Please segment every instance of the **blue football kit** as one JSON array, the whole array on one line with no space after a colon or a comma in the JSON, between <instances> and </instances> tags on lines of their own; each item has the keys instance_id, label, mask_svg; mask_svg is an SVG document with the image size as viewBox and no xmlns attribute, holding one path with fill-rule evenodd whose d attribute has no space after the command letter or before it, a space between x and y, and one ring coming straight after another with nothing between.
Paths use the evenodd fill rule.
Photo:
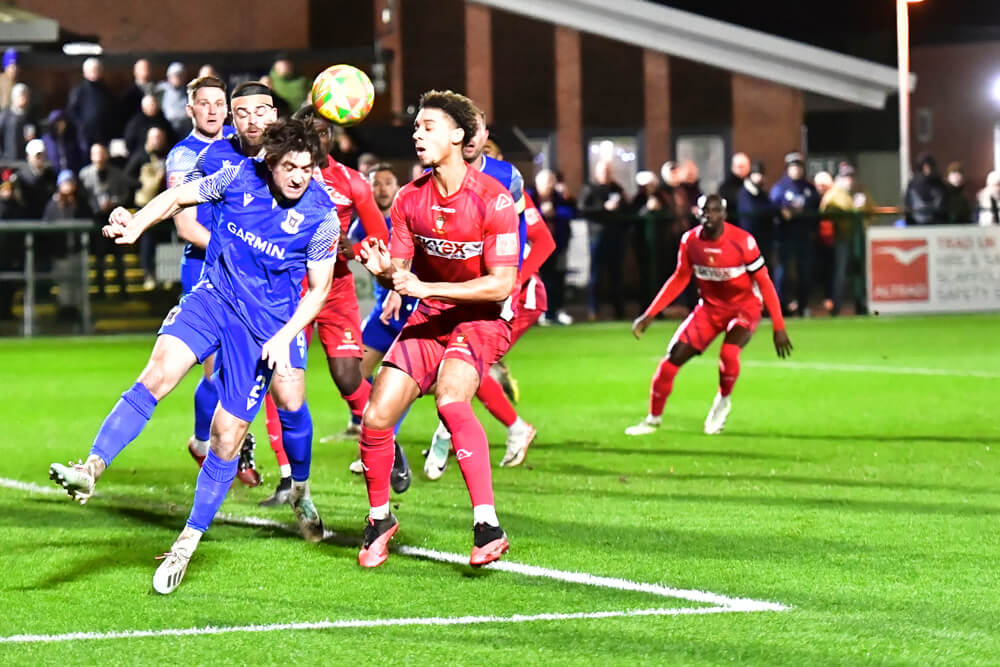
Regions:
<instances>
[{"instance_id":1,"label":"blue football kit","mask_svg":"<svg viewBox=\"0 0 1000 667\"><path fill-rule=\"evenodd\" d=\"M203 139L194 130L176 144L169 152L166 159L166 170L167 186L171 187L193 180L191 176L199 156L213 141ZM185 247L181 263L181 282L184 295L189 293L200 279L205 257L205 250L189 243ZM203 227L210 228L212 206L209 202L197 206L196 218ZM231 126L225 125L222 132L222 139L230 138L234 132Z\"/></svg>"},{"instance_id":2,"label":"blue football kit","mask_svg":"<svg viewBox=\"0 0 1000 667\"><path fill-rule=\"evenodd\" d=\"M297 306L308 265L336 260L339 222L329 196L319 184L311 181L300 200L281 205L269 191L266 164L250 159L221 169L200 183L199 200L214 203L217 216L212 229L212 245L215 249L215 260L207 263L201 282L168 315L159 333L174 335L184 341L200 361L218 350L221 369L219 392L221 405L233 415L250 422L257 413L272 374L261 357L262 346L289 320Z\"/></svg>"}]
</instances>

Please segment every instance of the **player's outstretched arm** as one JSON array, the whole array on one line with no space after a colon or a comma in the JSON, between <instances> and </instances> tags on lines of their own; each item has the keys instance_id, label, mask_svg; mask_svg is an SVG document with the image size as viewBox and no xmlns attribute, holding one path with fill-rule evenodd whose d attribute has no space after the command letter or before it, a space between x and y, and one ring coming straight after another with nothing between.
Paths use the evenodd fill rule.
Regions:
<instances>
[{"instance_id":1,"label":"player's outstretched arm","mask_svg":"<svg viewBox=\"0 0 1000 667\"><path fill-rule=\"evenodd\" d=\"M291 318L262 348L261 358L280 375L286 375L291 373L289 354L289 347L295 337L316 318L326 301L332 282L335 261L332 257L329 261L310 264L307 273L307 288Z\"/></svg>"},{"instance_id":2,"label":"player's outstretched arm","mask_svg":"<svg viewBox=\"0 0 1000 667\"><path fill-rule=\"evenodd\" d=\"M656 315L669 305L683 292L690 280L691 274L691 269L682 248L679 261L675 272L669 277L648 307L632 324L632 331L635 338L639 339L652 322Z\"/></svg>"},{"instance_id":3,"label":"player's outstretched arm","mask_svg":"<svg viewBox=\"0 0 1000 667\"><path fill-rule=\"evenodd\" d=\"M792 345L785 329L785 325L781 310L780 301L766 266L763 266L752 275L760 291L766 308L772 320L773 332L773 339L776 351L779 357L784 358L790 356L792 349Z\"/></svg>"},{"instance_id":4,"label":"player's outstretched arm","mask_svg":"<svg viewBox=\"0 0 1000 667\"><path fill-rule=\"evenodd\" d=\"M397 271L393 276L393 290L404 296L410 296L421 299L434 298L454 303L467 303L500 302L509 297L515 286L518 273L517 266L495 266L486 268L486 275L463 282L442 282L426 283L420 280L411 271Z\"/></svg>"},{"instance_id":5,"label":"player's outstretched arm","mask_svg":"<svg viewBox=\"0 0 1000 667\"><path fill-rule=\"evenodd\" d=\"M148 204L132 215L122 207L115 208L109 216L109 224L102 229L104 236L115 239L117 244L133 244L150 227L174 215L183 208L199 203L199 180L171 188L154 197Z\"/></svg>"}]
</instances>

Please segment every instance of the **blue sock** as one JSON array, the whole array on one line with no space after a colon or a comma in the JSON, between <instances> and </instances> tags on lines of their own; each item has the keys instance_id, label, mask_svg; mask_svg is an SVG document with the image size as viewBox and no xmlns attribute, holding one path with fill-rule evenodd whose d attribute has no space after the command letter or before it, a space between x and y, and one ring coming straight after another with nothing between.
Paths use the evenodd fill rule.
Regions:
<instances>
[{"instance_id":1,"label":"blue sock","mask_svg":"<svg viewBox=\"0 0 1000 667\"><path fill-rule=\"evenodd\" d=\"M304 402L298 411L277 410L282 429L283 445L290 464L292 480L301 482L308 480L310 471L313 428L311 417L307 404Z\"/></svg>"},{"instance_id":2,"label":"blue sock","mask_svg":"<svg viewBox=\"0 0 1000 667\"><path fill-rule=\"evenodd\" d=\"M238 457L230 461L223 461L210 449L204 461L197 480L193 506L186 525L202 532L206 531L217 513L236 475L239 461Z\"/></svg>"},{"instance_id":3,"label":"blue sock","mask_svg":"<svg viewBox=\"0 0 1000 667\"><path fill-rule=\"evenodd\" d=\"M394 430L394 435L398 435L399 430L409 411L412 403L404 412L399 419L395 425Z\"/></svg>"},{"instance_id":4,"label":"blue sock","mask_svg":"<svg viewBox=\"0 0 1000 667\"><path fill-rule=\"evenodd\" d=\"M138 382L125 392L104 421L92 445L90 454L99 456L107 466L132 441L139 435L153 414L157 401L143 384Z\"/></svg>"},{"instance_id":5,"label":"blue sock","mask_svg":"<svg viewBox=\"0 0 1000 667\"><path fill-rule=\"evenodd\" d=\"M194 435L196 439L203 441L209 441L211 423L219 398L218 392L214 381L203 376L197 385L194 395L194 406L195 416Z\"/></svg>"}]
</instances>

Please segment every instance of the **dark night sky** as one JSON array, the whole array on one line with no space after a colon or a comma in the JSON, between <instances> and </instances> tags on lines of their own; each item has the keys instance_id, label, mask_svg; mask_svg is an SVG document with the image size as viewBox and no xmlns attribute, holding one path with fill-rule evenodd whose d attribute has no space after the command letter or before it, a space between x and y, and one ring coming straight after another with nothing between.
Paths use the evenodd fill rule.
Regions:
<instances>
[{"instance_id":1,"label":"dark night sky","mask_svg":"<svg viewBox=\"0 0 1000 667\"><path fill-rule=\"evenodd\" d=\"M794 2L783 0L652 0L658 3L777 35L858 56L890 63L895 61L895 0L801 0ZM915 45L938 42L967 42L1000 40L1000 0L925 0L920 3L910 5L911 29L911 43Z\"/></svg>"}]
</instances>

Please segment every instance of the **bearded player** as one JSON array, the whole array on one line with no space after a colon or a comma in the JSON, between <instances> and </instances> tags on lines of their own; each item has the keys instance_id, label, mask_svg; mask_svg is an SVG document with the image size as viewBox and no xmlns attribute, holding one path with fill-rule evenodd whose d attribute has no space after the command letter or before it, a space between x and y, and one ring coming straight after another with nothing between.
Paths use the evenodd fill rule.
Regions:
<instances>
[{"instance_id":1,"label":"bearded player","mask_svg":"<svg viewBox=\"0 0 1000 667\"><path fill-rule=\"evenodd\" d=\"M661 362L652 379L649 414L638 424L625 429L625 434L634 436L654 433L661 423L663 410L679 368L694 356L702 353L717 335L725 333L720 355L719 390L704 423L705 434L717 434L722 431L731 407L730 397L739 374L741 349L748 343L762 316L762 299L772 319L774 345L779 357L787 357L793 348L786 331L777 294L754 237L738 227L725 222L726 208L725 200L715 193L699 200L703 223L685 233L681 240L676 270L668 279L645 312L633 322L632 330L637 340L651 324L656 315L676 299L694 276L700 297L699 303L679 328L669 344L667 355Z\"/></svg>"},{"instance_id":2,"label":"bearded player","mask_svg":"<svg viewBox=\"0 0 1000 667\"><path fill-rule=\"evenodd\" d=\"M366 241L359 254L367 269L384 285L421 301L386 355L364 413L360 446L370 506L359 562L363 567L376 567L388 558L388 543L400 525L389 509L389 483L393 459L394 425L417 397L433 389L439 416L452 434L456 457L472 500L474 543L469 563L478 566L494 561L510 548L496 514L487 437L470 404L491 364L503 356L510 344L511 293L515 290L519 260L518 217L509 190L464 162L461 149L477 130L477 109L468 98L450 91L429 91L421 97L413 134L417 157L428 171L400 190L391 209L392 231L391 250L381 241Z\"/></svg>"},{"instance_id":3,"label":"bearded player","mask_svg":"<svg viewBox=\"0 0 1000 667\"><path fill-rule=\"evenodd\" d=\"M171 149L166 158L167 187L174 187L187 181L195 167L199 154L211 143L232 134L234 128L224 125L228 112L227 93L225 83L215 76L193 79L187 86L188 103L185 109L194 126L191 132ZM178 212L173 218L179 237L187 242L181 262L181 279L183 295L189 294L201 279L213 216L211 204L205 203ZM211 420L218 403L218 394L214 378L214 354L203 361L203 376L196 388L194 396L194 433L188 441L189 452L200 464L205 458L209 445ZM253 434L248 432L240 456L237 478L247 486L256 486L261 482L252 456L255 444Z\"/></svg>"}]
</instances>

